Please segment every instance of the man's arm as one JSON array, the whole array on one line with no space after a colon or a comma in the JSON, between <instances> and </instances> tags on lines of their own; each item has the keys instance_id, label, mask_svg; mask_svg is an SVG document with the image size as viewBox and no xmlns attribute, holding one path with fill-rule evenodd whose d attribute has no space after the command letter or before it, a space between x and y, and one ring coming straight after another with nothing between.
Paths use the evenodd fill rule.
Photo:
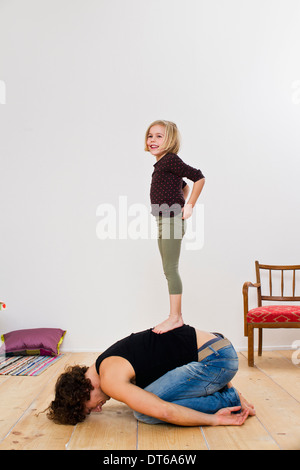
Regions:
<instances>
[{"instance_id":1,"label":"man's arm","mask_svg":"<svg viewBox=\"0 0 300 470\"><path fill-rule=\"evenodd\" d=\"M221 410L215 414L208 414L162 400L157 396L138 387L130 382L126 368L126 364L122 363L116 365L115 361L114 367L106 368L105 373L101 373L101 387L103 391L111 397L126 404L132 409L138 412L172 424L183 426L220 425L242 425L248 416L247 409L239 414L232 414L233 411L238 411L241 407L234 407Z\"/></svg>"},{"instance_id":2,"label":"man's arm","mask_svg":"<svg viewBox=\"0 0 300 470\"><path fill-rule=\"evenodd\" d=\"M179 405L162 400L157 396L129 383L119 389L116 399L125 403L134 410L145 415L151 416L171 424L183 426L204 426L208 425L212 426L223 425L240 425L244 423L248 415L247 411L240 414L232 414L232 412L240 410L239 406L221 410L215 414L210 414L204 413Z\"/></svg>"}]
</instances>

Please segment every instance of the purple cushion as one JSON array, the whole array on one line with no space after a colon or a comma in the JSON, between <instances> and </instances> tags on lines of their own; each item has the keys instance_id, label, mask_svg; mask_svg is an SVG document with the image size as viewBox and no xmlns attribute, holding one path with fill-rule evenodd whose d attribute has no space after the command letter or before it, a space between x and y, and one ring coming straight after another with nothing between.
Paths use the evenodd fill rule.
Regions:
<instances>
[{"instance_id":1,"label":"purple cushion","mask_svg":"<svg viewBox=\"0 0 300 470\"><path fill-rule=\"evenodd\" d=\"M35 329L25 329L12 331L2 335L1 339L4 341L4 345L2 345L1 352L6 354L23 355L39 355L54 356L59 354L59 348L67 331L56 328L37 328Z\"/></svg>"}]
</instances>

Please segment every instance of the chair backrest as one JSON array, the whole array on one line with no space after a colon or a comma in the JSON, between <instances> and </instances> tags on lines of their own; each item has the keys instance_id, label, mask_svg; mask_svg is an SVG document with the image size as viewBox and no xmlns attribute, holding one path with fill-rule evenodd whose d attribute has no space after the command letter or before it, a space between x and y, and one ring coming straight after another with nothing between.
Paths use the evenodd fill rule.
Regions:
<instances>
[{"instance_id":1,"label":"chair backrest","mask_svg":"<svg viewBox=\"0 0 300 470\"><path fill-rule=\"evenodd\" d=\"M257 261L255 261L256 274L257 284L258 282L261 286L258 290L258 305L261 306L263 300L270 301L300 301L300 296L295 295L296 293L296 287L297 271L300 276L300 265L265 265L261 264ZM268 279L269 295L263 295L262 291L262 271L266 271L264 270L268 271L267 275ZM277 292L274 293L274 282L273 282L275 275L277 279ZM289 288L288 291L289 295L285 295L286 290L286 285L287 283ZM288 281L285 285L285 283L288 277Z\"/></svg>"}]
</instances>

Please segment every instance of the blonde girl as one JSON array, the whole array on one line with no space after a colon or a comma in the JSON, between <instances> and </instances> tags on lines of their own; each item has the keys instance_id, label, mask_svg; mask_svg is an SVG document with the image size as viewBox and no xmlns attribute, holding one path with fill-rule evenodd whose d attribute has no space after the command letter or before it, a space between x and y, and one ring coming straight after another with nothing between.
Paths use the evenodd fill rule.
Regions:
<instances>
[{"instance_id":1,"label":"blonde girl","mask_svg":"<svg viewBox=\"0 0 300 470\"><path fill-rule=\"evenodd\" d=\"M148 127L145 137L145 150L151 153L156 159L152 176L150 195L152 213L156 218L158 226L158 244L163 266L164 273L167 279L170 304L170 312L168 318L154 328L154 332L160 334L179 327L183 325L182 308L182 283L178 269L181 246L186 227L186 220L193 214L193 209L205 183L205 178L201 171L190 166L183 162L177 154L180 148L180 138L177 126L173 122L162 120L156 120ZM193 182L193 187L187 203L186 203L189 193L189 186L182 180L184 176Z\"/></svg>"}]
</instances>

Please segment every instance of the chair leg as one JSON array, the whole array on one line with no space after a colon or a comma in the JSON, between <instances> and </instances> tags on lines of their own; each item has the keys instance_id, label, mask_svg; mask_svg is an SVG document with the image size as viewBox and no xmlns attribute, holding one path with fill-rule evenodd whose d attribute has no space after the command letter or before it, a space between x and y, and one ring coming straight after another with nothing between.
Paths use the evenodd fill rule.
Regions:
<instances>
[{"instance_id":1,"label":"chair leg","mask_svg":"<svg viewBox=\"0 0 300 470\"><path fill-rule=\"evenodd\" d=\"M259 333L258 350L258 356L262 356L262 345L263 333L263 329L261 328L259 328Z\"/></svg>"},{"instance_id":2,"label":"chair leg","mask_svg":"<svg viewBox=\"0 0 300 470\"><path fill-rule=\"evenodd\" d=\"M253 367L254 365L254 328L252 325L248 324L248 365L249 367Z\"/></svg>"}]
</instances>

